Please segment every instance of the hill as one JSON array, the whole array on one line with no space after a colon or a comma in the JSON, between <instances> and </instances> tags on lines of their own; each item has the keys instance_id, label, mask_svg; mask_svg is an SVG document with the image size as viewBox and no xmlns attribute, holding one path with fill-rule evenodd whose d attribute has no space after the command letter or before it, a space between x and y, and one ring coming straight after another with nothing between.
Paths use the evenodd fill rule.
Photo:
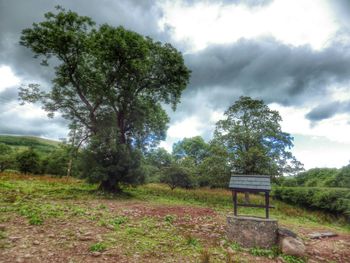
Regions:
<instances>
[{"instance_id":1,"label":"hill","mask_svg":"<svg viewBox=\"0 0 350 263\"><path fill-rule=\"evenodd\" d=\"M25 136L5 135L0 135L0 142L9 146L16 150L22 150L30 148L32 148L40 153L47 153L51 152L57 148L60 143L61 142L32 136Z\"/></svg>"}]
</instances>

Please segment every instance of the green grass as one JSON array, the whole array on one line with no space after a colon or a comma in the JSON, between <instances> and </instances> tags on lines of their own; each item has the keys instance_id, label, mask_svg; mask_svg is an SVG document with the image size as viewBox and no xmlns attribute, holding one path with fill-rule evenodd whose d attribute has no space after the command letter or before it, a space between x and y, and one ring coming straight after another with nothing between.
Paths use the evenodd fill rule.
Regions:
<instances>
[{"instance_id":1,"label":"green grass","mask_svg":"<svg viewBox=\"0 0 350 263\"><path fill-rule=\"evenodd\" d=\"M88 250L92 252L101 252L112 248L119 247L127 257L132 257L136 254L145 257L161 259L174 255L185 262L189 258L199 261L210 258L211 262L224 262L223 257L229 257L225 249L219 246L212 245L208 247L207 240L190 232L176 224L178 219L191 221L192 219L190 215L179 218L174 214L167 214L161 217L151 216L145 216L135 217L131 215L122 213L122 209L111 210L109 203L116 204L126 207L134 202L147 205L157 205L210 207L218 212L223 217L232 210L231 192L220 189L198 189L192 190L180 189L170 190L166 185L152 184L131 188L126 188L124 194L107 194L98 192L96 185L87 184L83 181L74 179L63 179L46 176L25 176L17 174L3 173L0 177L0 222L6 222L15 216L21 216L33 227L52 223L52 219L63 221L86 220L96 227L105 227L109 230L98 243L89 244ZM276 199L271 202L276 208L271 211L271 217L279 219L279 223L297 232L299 228L326 228L342 232L350 232L349 223L326 213L312 211L286 204ZM245 249L235 243L231 243L225 240L225 247L230 246L236 254L231 258L231 262L248 262L238 256L242 253L247 253L253 256L271 258L282 257L287 263L299 263L306 262L302 259L283 255L275 249L269 250L259 248ZM264 216L264 209L240 208L238 213ZM263 196L251 195L251 203L263 203ZM3 242L1 236L6 233L0 233L0 247L6 248L8 244ZM239 194L239 201L242 202L243 196ZM213 219L202 217L209 222Z\"/></svg>"}]
</instances>

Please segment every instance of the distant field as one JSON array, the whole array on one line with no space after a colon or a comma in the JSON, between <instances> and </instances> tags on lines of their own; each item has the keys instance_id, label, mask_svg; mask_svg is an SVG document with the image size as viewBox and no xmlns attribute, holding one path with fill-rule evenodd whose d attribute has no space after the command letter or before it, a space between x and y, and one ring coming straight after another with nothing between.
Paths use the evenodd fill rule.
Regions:
<instances>
[{"instance_id":1,"label":"distant field","mask_svg":"<svg viewBox=\"0 0 350 263\"><path fill-rule=\"evenodd\" d=\"M0 231L0 253L4 262L89 262L272 262L279 262L296 263L306 262L309 258L317 262L337 262L350 262L350 229L346 222L321 212L314 212L292 206L272 199L275 209L271 211L271 217L279 219L279 224L296 232L304 241L307 247L307 260L282 255L278 250L255 249L245 249L227 240L225 234L226 214L232 211L231 194L225 190L198 189L192 190L176 189L172 191L166 185L152 184L124 189L124 194L117 195L105 194L96 191L97 186L88 184L81 180L40 176L26 176L17 174L3 173L0 177L0 224L4 230ZM314 231L333 231L339 235L334 238L319 240L310 240L307 235ZM238 212L242 214L259 215L264 214L260 209L242 208ZM262 202L261 196L251 196L252 202L257 203Z\"/></svg>"},{"instance_id":2,"label":"distant field","mask_svg":"<svg viewBox=\"0 0 350 263\"><path fill-rule=\"evenodd\" d=\"M20 136L4 135L0 135L0 143L3 143L17 150L22 150L27 149L31 147L39 152L46 153L50 152L57 148L60 142L58 141L50 140L32 136Z\"/></svg>"}]
</instances>

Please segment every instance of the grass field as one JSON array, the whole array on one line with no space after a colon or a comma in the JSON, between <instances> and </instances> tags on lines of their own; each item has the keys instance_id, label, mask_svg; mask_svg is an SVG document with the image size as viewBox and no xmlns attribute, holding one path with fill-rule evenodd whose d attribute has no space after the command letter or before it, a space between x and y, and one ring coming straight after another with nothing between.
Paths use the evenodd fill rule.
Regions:
<instances>
[{"instance_id":1,"label":"grass field","mask_svg":"<svg viewBox=\"0 0 350 263\"><path fill-rule=\"evenodd\" d=\"M96 191L96 185L90 185L75 179L62 179L45 176L27 176L11 174L0 174L0 230L0 262L253 262L306 262L307 259L300 259L283 255L276 249L268 250L258 249L244 249L226 239L225 234L225 215L232 211L231 196L228 191L204 189L189 190L177 189L171 191L168 187L156 184L124 189L124 193L119 195L103 194ZM279 219L279 224L296 232L303 239L307 246L308 259L312 259L318 262L350 262L350 229L345 220L321 212L309 211L272 200L275 209L271 211L271 217ZM338 237L316 241L307 238L307 234L316 230L329 230L337 233ZM239 209L239 214L263 215L263 209ZM252 203L262 202L262 198L258 196L251 196Z\"/></svg>"}]
</instances>

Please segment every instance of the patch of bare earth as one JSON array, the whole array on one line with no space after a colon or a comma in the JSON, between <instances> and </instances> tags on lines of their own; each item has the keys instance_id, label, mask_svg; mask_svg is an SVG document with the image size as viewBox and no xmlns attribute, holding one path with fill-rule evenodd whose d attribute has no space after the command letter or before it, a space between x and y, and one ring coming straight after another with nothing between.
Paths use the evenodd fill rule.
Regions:
<instances>
[{"instance_id":1,"label":"patch of bare earth","mask_svg":"<svg viewBox=\"0 0 350 263\"><path fill-rule=\"evenodd\" d=\"M4 223L6 236L2 241L3 246L0 250L0 262L16 263L25 262L31 263L52 262L132 262L199 262L183 258L179 258L173 254L164 254L161 249L146 257L141 254L128 255L125 251L128 244L117 244L102 252L90 252L90 246L102 241L106 235L115 230L105 226L101 226L95 221L83 216L64 219L53 218L45 220L43 225L35 226L29 225L27 219L12 213L10 220ZM204 248L219 248L226 249L222 242L225 238L225 215L208 208L185 206L173 206L157 205L139 201L95 200L74 202L81 207L95 209L101 205L105 207L105 211L112 216L127 216L130 220L151 217L163 222L167 216L173 219L172 224L176 226L182 235L190 235L199 239ZM344 263L350 261L350 234L339 234L339 237L316 240L306 239L308 257L315 262L327 262L332 261ZM281 259L270 259L263 257L255 257L245 252L234 252L233 256L246 260L243 262L282 262ZM223 255L217 255L219 262L225 262L227 258ZM310 230L304 228L300 233L304 238ZM163 253L160 258L157 253Z\"/></svg>"}]
</instances>

